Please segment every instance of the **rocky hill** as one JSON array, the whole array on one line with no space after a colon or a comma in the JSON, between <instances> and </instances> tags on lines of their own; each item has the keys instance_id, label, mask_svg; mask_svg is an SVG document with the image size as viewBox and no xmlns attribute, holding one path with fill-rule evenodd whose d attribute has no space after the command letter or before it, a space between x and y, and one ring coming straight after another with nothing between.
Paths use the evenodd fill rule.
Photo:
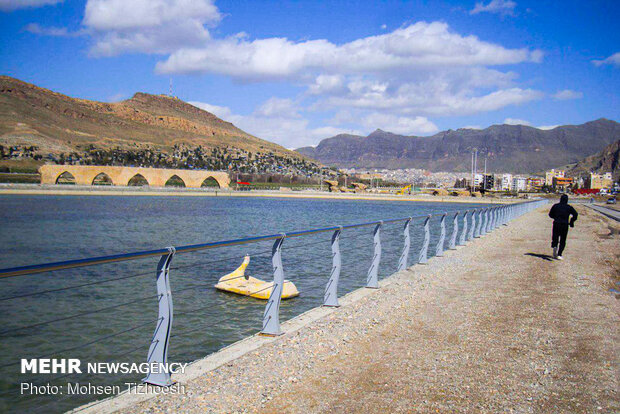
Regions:
<instances>
[{"instance_id":1,"label":"rocky hill","mask_svg":"<svg viewBox=\"0 0 620 414\"><path fill-rule=\"evenodd\" d=\"M494 125L483 130L471 129L450 130L441 132L429 137L404 136L378 130L367 136L340 135L322 140L316 148L308 147L296 149L300 153L326 164L344 167L377 168L419 168L434 171L470 171L471 151L476 147L479 151L479 160L488 157L487 170L501 172L526 173L538 172L565 164L574 163L601 150L608 145L620 138L620 124L611 120L601 119L580 125L561 126L550 130L544 130L522 125Z\"/></svg>"},{"instance_id":2,"label":"rocky hill","mask_svg":"<svg viewBox=\"0 0 620 414\"><path fill-rule=\"evenodd\" d=\"M603 173L612 172L615 181L620 179L620 139L605 148L600 152L594 155L588 157L567 169L567 174L570 176L581 176L590 172Z\"/></svg>"},{"instance_id":3,"label":"rocky hill","mask_svg":"<svg viewBox=\"0 0 620 414\"><path fill-rule=\"evenodd\" d=\"M130 99L115 103L106 103L73 98L6 76L0 76L0 145L18 151L22 156L24 151L30 156L41 160L56 159L61 153L64 160L74 160L96 151L100 158L139 157L134 153L142 151L156 158L167 157L175 151L191 155L195 148L200 148L201 153L210 154L214 151L221 155L225 149L221 164L228 158L234 158L243 153L246 160L258 154L280 158L292 163L307 162L300 154L275 144L253 136L208 112L169 96L137 93ZM137 163L148 163L143 156ZM218 165L223 169L227 165Z\"/></svg>"}]
</instances>

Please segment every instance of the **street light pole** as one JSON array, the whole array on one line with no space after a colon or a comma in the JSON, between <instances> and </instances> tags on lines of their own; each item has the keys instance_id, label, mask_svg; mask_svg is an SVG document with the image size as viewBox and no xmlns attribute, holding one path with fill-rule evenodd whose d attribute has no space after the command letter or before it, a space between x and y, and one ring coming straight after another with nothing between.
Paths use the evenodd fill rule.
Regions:
<instances>
[{"instance_id":1,"label":"street light pole","mask_svg":"<svg viewBox=\"0 0 620 414\"><path fill-rule=\"evenodd\" d=\"M470 189L472 194L474 191L474 153L472 150L471 157L471 184Z\"/></svg>"},{"instance_id":2,"label":"street light pole","mask_svg":"<svg viewBox=\"0 0 620 414\"><path fill-rule=\"evenodd\" d=\"M484 164L484 170L483 183L483 187L486 192L486 185L487 167L487 159L485 155Z\"/></svg>"}]
</instances>

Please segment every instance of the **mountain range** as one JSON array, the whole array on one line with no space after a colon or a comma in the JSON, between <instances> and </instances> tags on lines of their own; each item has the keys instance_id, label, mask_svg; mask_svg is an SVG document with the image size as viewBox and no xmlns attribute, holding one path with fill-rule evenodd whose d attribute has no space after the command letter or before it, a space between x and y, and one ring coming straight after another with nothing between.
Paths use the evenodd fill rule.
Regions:
<instances>
[{"instance_id":1,"label":"mountain range","mask_svg":"<svg viewBox=\"0 0 620 414\"><path fill-rule=\"evenodd\" d=\"M293 151L251 135L208 112L173 97L138 92L131 98L114 104L69 97L7 76L0 76L0 146L26 148L39 154L37 163L43 163L42 155L55 161L66 159L65 155L78 153L78 159L114 163L132 162L166 166L170 165L200 168L225 168L231 162L237 162L235 152L222 153L219 149L239 150L266 171L279 165L295 166L300 174L319 167L306 158L311 158L329 166L371 168L418 168L433 171L470 171L471 150L478 149L480 169L487 157L487 170L497 172L532 173L564 165L575 164L587 157L592 156L620 139L620 124L612 120L600 119L580 125L567 125L545 130L522 125L494 125L482 130L466 128L441 132L429 137L404 136L378 130L367 136L340 135L322 140L317 147L306 147ZM574 168L586 168L597 163L608 164L607 158L593 158L578 164ZM219 158L220 162L203 161L209 158Z\"/></svg>"},{"instance_id":2,"label":"mountain range","mask_svg":"<svg viewBox=\"0 0 620 414\"><path fill-rule=\"evenodd\" d=\"M39 87L8 76L0 76L0 144L7 146L36 146L39 153L46 154L70 153L91 146L101 149L119 148L125 150L147 147L152 150L170 153L175 145L187 145L190 149L199 146L205 148L234 148L255 153L270 153L293 160L304 159L300 154L273 143L257 138L208 112L173 97L143 93L136 93L132 98L114 103L100 102L74 98Z\"/></svg>"},{"instance_id":3,"label":"mountain range","mask_svg":"<svg viewBox=\"0 0 620 414\"><path fill-rule=\"evenodd\" d=\"M470 171L472 150L477 149L479 170L487 157L487 170L496 172L533 173L577 162L600 151L620 138L620 124L612 120L599 119L584 124L560 126L547 130L521 125L494 125L482 130L465 128L440 132L428 137L398 135L378 129L367 136L343 134L324 139L315 147L305 147L295 150L302 154L329 166L365 168L415 168L433 171L450 171L459 172Z\"/></svg>"}]
</instances>

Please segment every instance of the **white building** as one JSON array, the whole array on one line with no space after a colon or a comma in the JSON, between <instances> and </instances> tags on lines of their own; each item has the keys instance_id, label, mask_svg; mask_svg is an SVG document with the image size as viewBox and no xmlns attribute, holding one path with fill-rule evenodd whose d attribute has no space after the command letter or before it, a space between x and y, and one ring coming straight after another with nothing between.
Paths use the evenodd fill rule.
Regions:
<instances>
[{"instance_id":1,"label":"white building","mask_svg":"<svg viewBox=\"0 0 620 414\"><path fill-rule=\"evenodd\" d=\"M527 179L523 177L514 177L512 181L511 191L513 192L526 191L527 187Z\"/></svg>"},{"instance_id":2,"label":"white building","mask_svg":"<svg viewBox=\"0 0 620 414\"><path fill-rule=\"evenodd\" d=\"M512 178L513 180L512 174L503 174L500 179L499 188L500 189L504 191L510 191L512 187Z\"/></svg>"},{"instance_id":3,"label":"white building","mask_svg":"<svg viewBox=\"0 0 620 414\"><path fill-rule=\"evenodd\" d=\"M476 187L480 187L482 185L484 178L483 174L475 174L474 179L474 183Z\"/></svg>"}]
</instances>

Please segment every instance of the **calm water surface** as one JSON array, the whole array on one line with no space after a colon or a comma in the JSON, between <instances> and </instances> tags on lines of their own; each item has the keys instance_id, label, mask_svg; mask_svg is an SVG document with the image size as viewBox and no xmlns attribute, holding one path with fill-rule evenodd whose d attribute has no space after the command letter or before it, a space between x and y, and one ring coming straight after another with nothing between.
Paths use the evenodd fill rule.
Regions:
<instances>
[{"instance_id":1,"label":"calm water surface","mask_svg":"<svg viewBox=\"0 0 620 414\"><path fill-rule=\"evenodd\" d=\"M393 218L470 209L482 205L348 200L304 200L269 198L73 196L0 196L0 268L166 247ZM141 375L93 376L81 375L58 378L60 374L38 375L19 375L19 359L50 356L58 358L79 358L83 362L144 362L157 318L155 271L158 258L1 279L0 308L1 319L0 338L0 412L19 412L36 408L46 412L61 412L98 398L94 396L19 396L20 382L48 383L65 386L69 382L100 384L119 384L141 380ZM170 277L175 312L169 358L170 362L185 362L195 360L260 330L265 302L216 291L213 286L221 276L237 268L245 254L252 255L248 273L264 280L272 280L270 251L272 241L179 255L174 257ZM323 293L331 268L330 233L285 240L283 251L284 276L295 283L301 293L300 297L282 302L281 322L321 304ZM343 232L340 244L344 263L339 285L339 296L363 286L373 253L371 226ZM383 250L379 276L383 278L395 272L403 243L402 224L384 224L382 236ZM421 218L412 223L410 264L417 258L423 235ZM438 217L431 221L431 257L438 237ZM85 284L81 287L17 298L13 297ZM446 221L448 236L452 229L452 219ZM108 309L82 316L73 316L104 308ZM118 278L124 279L95 284L91 283Z\"/></svg>"}]
</instances>

